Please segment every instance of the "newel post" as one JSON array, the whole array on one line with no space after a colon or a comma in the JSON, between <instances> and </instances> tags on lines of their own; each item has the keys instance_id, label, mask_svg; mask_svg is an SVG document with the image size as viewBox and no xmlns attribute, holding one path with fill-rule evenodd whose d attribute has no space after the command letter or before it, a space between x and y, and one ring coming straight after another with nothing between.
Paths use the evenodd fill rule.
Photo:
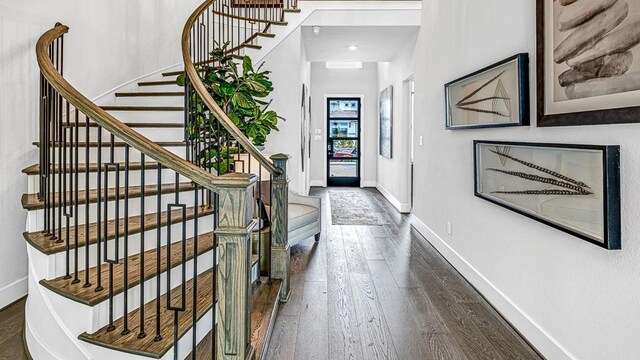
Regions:
<instances>
[{"instance_id":1,"label":"newel post","mask_svg":"<svg viewBox=\"0 0 640 360\"><path fill-rule=\"evenodd\" d=\"M271 252L272 260L272 278L283 280L280 295L280 301L285 302L289 299L290 293L290 251L288 239L288 187L289 181L287 173L287 163L290 158L290 155L280 154L275 154L270 157L276 167L283 171L280 175L272 174L272 214L271 225L272 247Z\"/></svg>"},{"instance_id":2,"label":"newel post","mask_svg":"<svg viewBox=\"0 0 640 360\"><path fill-rule=\"evenodd\" d=\"M252 244L251 236L255 223L253 219L253 185L257 180L256 175L237 173L231 173L222 176L228 183L221 186L218 191L219 200L218 207L218 228L214 231L218 239L218 260L217 277L219 318L216 331L217 343L217 360L253 360L254 350L251 344L251 266Z\"/></svg>"}]
</instances>

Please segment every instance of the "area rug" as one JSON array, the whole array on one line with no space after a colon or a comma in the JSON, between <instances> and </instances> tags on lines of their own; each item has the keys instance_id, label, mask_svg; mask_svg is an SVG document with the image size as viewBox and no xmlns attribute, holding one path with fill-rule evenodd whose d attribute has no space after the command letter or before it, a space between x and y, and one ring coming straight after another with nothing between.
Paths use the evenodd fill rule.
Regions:
<instances>
[{"instance_id":1,"label":"area rug","mask_svg":"<svg viewBox=\"0 0 640 360\"><path fill-rule=\"evenodd\" d=\"M360 192L352 191L329 191L331 209L332 225L383 225L379 211L375 211L373 205L367 197Z\"/></svg>"}]
</instances>

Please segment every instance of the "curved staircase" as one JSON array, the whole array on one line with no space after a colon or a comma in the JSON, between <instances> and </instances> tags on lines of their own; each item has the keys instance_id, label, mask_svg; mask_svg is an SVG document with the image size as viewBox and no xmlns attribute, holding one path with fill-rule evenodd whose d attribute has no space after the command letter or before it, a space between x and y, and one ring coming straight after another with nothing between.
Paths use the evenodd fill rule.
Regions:
<instances>
[{"instance_id":1,"label":"curved staircase","mask_svg":"<svg viewBox=\"0 0 640 360\"><path fill-rule=\"evenodd\" d=\"M29 181L29 191L21 200L29 215L25 236L29 257L29 295L26 310L26 340L34 360L44 359L264 359L279 301L286 301L289 294L289 250L287 238L287 155L264 156L217 105L200 78L203 66L214 66L209 53L218 44L229 42L229 55L241 62L246 52L261 50L261 41L274 39L273 28L287 25L286 15L298 13L297 2L268 0L207 0L190 16L183 33L184 70L162 72L161 77L138 82L138 89L114 93L115 104L97 106L64 79L64 37L70 28L60 24L43 34L35 49L41 71L40 114L39 162L23 170ZM272 203L271 226L263 227L254 210L259 204L253 194L261 194L262 175L268 173ZM191 135L196 105L213 125L200 136ZM176 86L176 77L185 73L185 87ZM205 152L214 150L217 155L208 159ZM264 236L270 249L263 249Z\"/></svg>"}]
</instances>

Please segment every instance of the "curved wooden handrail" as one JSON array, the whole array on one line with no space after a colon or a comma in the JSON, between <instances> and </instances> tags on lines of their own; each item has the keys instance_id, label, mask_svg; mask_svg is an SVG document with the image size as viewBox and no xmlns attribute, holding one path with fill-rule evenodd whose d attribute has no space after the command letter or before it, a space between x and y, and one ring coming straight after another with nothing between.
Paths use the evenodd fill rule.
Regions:
<instances>
[{"instance_id":1,"label":"curved wooden handrail","mask_svg":"<svg viewBox=\"0 0 640 360\"><path fill-rule=\"evenodd\" d=\"M56 24L56 26L45 33L40 37L36 45L36 56L42 74L54 89L58 91L65 99L79 111L86 115L93 121L106 130L132 147L161 164L162 166L175 171L199 185L211 190L215 191L221 188L238 185L242 185L247 182L246 176L215 176L161 147L124 124L89 100L68 83L55 67L48 55L48 48L55 40L69 31L69 27L61 24ZM253 181L250 176L249 181Z\"/></svg>"},{"instance_id":2,"label":"curved wooden handrail","mask_svg":"<svg viewBox=\"0 0 640 360\"><path fill-rule=\"evenodd\" d=\"M190 52L190 46L189 42L190 34L192 28L198 18L216 0L206 0L191 14L184 27L182 35L182 52L185 72L195 90L209 109L225 128L242 146L248 153L252 156L271 174L278 175L282 173L282 170L278 168L261 153L246 136L242 133L221 108L217 104L206 88L196 70Z\"/></svg>"}]
</instances>

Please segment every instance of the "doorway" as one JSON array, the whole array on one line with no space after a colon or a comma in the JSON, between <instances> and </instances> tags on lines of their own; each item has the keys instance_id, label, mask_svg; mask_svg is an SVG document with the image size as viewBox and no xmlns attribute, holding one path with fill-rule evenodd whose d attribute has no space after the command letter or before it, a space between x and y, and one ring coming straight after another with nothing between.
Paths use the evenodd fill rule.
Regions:
<instances>
[{"instance_id":1,"label":"doorway","mask_svg":"<svg viewBox=\"0 0 640 360\"><path fill-rule=\"evenodd\" d=\"M327 186L337 186L360 187L361 135L361 98L345 98L331 97L327 99L326 109L327 113Z\"/></svg>"}]
</instances>

